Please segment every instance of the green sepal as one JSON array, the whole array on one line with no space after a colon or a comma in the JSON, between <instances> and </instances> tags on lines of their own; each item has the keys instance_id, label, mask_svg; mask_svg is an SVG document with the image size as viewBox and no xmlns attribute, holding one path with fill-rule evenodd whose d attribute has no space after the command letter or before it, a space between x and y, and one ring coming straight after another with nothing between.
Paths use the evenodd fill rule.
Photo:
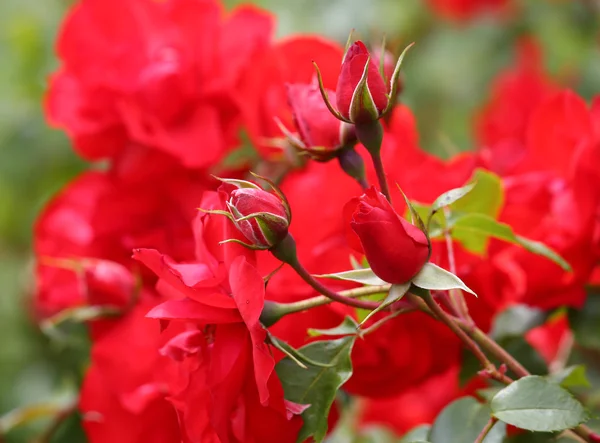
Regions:
<instances>
[{"instance_id":1,"label":"green sepal","mask_svg":"<svg viewBox=\"0 0 600 443\"><path fill-rule=\"evenodd\" d=\"M208 214L221 215L226 217L233 222L235 222L233 215L230 212L221 210L207 210L202 208L198 208L196 209L200 211Z\"/></svg>"},{"instance_id":2,"label":"green sepal","mask_svg":"<svg viewBox=\"0 0 600 443\"><path fill-rule=\"evenodd\" d=\"M317 64L313 60L313 64L316 70L319 87L322 97L329 111L338 119L344 122L352 124L353 122L349 120L342 116L340 112L334 108L330 101L326 90L323 83L322 76Z\"/></svg>"},{"instance_id":3,"label":"green sepal","mask_svg":"<svg viewBox=\"0 0 600 443\"><path fill-rule=\"evenodd\" d=\"M254 245L249 244L242 241L238 239L225 239L227 240L220 241L219 244L222 245L228 243L235 243L240 245L248 249L253 250L266 250L270 248L268 247L261 247Z\"/></svg>"},{"instance_id":4,"label":"green sepal","mask_svg":"<svg viewBox=\"0 0 600 443\"><path fill-rule=\"evenodd\" d=\"M390 80L390 84L389 88L390 92L389 96L390 100L389 99L386 109L381 113L383 114L387 113L394 105L392 98L396 96L398 89L398 85L401 65L405 56L407 52L414 44L414 41L404 49L397 61L394 71Z\"/></svg>"},{"instance_id":5,"label":"green sepal","mask_svg":"<svg viewBox=\"0 0 600 443\"><path fill-rule=\"evenodd\" d=\"M230 184L240 189L261 189L259 186L251 182L245 180L235 179L226 179L218 177L213 175L212 177L224 183Z\"/></svg>"},{"instance_id":6,"label":"green sepal","mask_svg":"<svg viewBox=\"0 0 600 443\"><path fill-rule=\"evenodd\" d=\"M369 116L369 120L373 121L377 120L380 116L379 112L374 102L368 86L368 73L371 61L371 57L368 57L360 80L356 86L351 99L349 111L350 121L355 122L363 119L359 118L366 112Z\"/></svg>"}]
</instances>

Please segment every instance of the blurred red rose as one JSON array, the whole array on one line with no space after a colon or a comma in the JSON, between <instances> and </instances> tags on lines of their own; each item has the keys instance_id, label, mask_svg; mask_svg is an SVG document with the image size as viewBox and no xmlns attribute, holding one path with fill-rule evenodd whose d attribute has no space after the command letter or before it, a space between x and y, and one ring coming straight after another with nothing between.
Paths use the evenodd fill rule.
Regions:
<instances>
[{"instance_id":1,"label":"blurred red rose","mask_svg":"<svg viewBox=\"0 0 600 443\"><path fill-rule=\"evenodd\" d=\"M541 50L536 42L531 39L522 39L517 48L517 61L514 67L501 73L493 82L490 100L478 114L476 120L476 131L477 141L480 147L480 155L486 167L496 173L503 175L512 173L526 155L527 134L531 118L536 108L555 91L556 87L544 72Z\"/></svg>"},{"instance_id":2,"label":"blurred red rose","mask_svg":"<svg viewBox=\"0 0 600 443\"><path fill-rule=\"evenodd\" d=\"M392 429L398 435L403 435L417 426L425 424L431 424L446 405L457 398L472 392L477 383L471 383L464 388L459 387L458 379L460 368L456 364L436 375L431 376L419 383L414 384L398 395L392 397L380 399L364 399L361 404L361 413L360 418L361 426L382 425Z\"/></svg>"},{"instance_id":3,"label":"blurred red rose","mask_svg":"<svg viewBox=\"0 0 600 443\"><path fill-rule=\"evenodd\" d=\"M206 187L205 180L197 178L192 174L178 169L167 173L157 174L153 180L124 180L108 173L94 171L85 173L70 184L48 204L36 222L34 234L34 249L38 261L37 272L35 307L40 316L51 315L63 309L88 303L97 304L109 294L86 294L85 289L94 291L103 276L88 273L83 282L71 268L57 264L57 260L82 264L93 259L111 262L114 271L127 280L122 271L116 271L115 266L123 265L127 270L135 271L131 259L131 251L134 247L151 246L163 249L177 259L192 259L194 252L193 234L190 228L200 196ZM156 278L146 271L143 281L153 284Z\"/></svg>"},{"instance_id":4,"label":"blurred red rose","mask_svg":"<svg viewBox=\"0 0 600 443\"><path fill-rule=\"evenodd\" d=\"M458 364L460 357L461 344L459 339L442 323L420 312L401 315L385 323L378 329L361 340L357 340L352 353L353 375L344 386L345 391L369 398L386 398L398 395L434 376L443 372L450 366ZM375 321L382 317L377 313Z\"/></svg>"},{"instance_id":5,"label":"blurred red rose","mask_svg":"<svg viewBox=\"0 0 600 443\"><path fill-rule=\"evenodd\" d=\"M255 56L266 49L270 40L273 26L271 16L252 7L241 7L227 15L217 0L171 0L160 2L148 0L84 0L73 7L61 31L57 49L62 65L58 73L53 76L47 100L47 111L50 120L67 131L74 140L78 152L88 160L118 157L134 142L172 155L189 167L206 167L216 162L235 144L239 125L240 105L236 87L244 71Z\"/></svg>"}]
</instances>

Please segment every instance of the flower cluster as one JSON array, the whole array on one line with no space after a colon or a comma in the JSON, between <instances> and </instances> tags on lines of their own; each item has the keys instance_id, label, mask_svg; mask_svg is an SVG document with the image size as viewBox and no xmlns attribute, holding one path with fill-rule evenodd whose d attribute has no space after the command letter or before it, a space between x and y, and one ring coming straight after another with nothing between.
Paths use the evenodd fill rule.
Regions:
<instances>
[{"instance_id":1,"label":"flower cluster","mask_svg":"<svg viewBox=\"0 0 600 443\"><path fill-rule=\"evenodd\" d=\"M61 66L51 79L45 108L50 122L65 130L79 156L106 164L78 176L47 205L35 226L36 316L47 320L70 310L91 306L115 309L118 314L89 321L92 348L78 403L89 442L287 443L297 441L298 436L322 438L305 412L320 407L291 389L283 370L292 357L305 365L328 368L308 351L331 337L308 332L335 328L348 316L369 333L354 342L350 353L352 372L340 389L362 400L357 426L382 423L400 433L432 420L446 404L479 383L458 387L462 341L448 328L401 296L425 290L447 303L448 312L468 315L486 332L496 315L517 304L548 310L585 303L585 287L600 256L598 213L600 192L600 99L589 106L575 92L563 90L544 75L534 41L523 42L518 63L494 81L491 98L474 119L478 150L442 160L421 150L413 113L398 102L400 62L394 69L358 40L345 51L338 44L313 35L274 40L274 19L267 12L245 5L227 13L217 0L83 0L71 8L57 43ZM452 276L458 288L476 291L478 299L431 286L429 271ZM373 301L354 297L361 279L346 276L353 265L357 274L370 272L371 294L386 293ZM486 220L515 231L515 242L481 229ZM333 427L339 412L333 397L323 412ZM458 187L467 195L437 204L439 195ZM550 362L554 357L537 333L530 340ZM240 135L243 130L255 150L251 156ZM317 280L314 275L337 275L335 279ZM536 256L543 241L549 254ZM477 191L486 179L490 188ZM416 204L406 204L403 193Z\"/></svg>"}]
</instances>

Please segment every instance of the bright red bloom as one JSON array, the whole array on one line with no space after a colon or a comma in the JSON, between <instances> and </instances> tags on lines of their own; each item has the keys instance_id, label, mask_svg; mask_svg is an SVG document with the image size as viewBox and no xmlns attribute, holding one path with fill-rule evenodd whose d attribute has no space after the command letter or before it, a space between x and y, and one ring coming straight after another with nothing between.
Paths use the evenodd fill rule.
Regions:
<instances>
[{"instance_id":1,"label":"bright red bloom","mask_svg":"<svg viewBox=\"0 0 600 443\"><path fill-rule=\"evenodd\" d=\"M160 327L153 321L144 317L153 304L142 302L122 317L104 321L95 328L91 359L91 366L86 374L82 388L79 407L83 415L83 425L90 443L104 443L110 441L126 443L179 443L181 439L177 417L174 409L166 398L169 392L169 359L163 357L157 352L165 338L160 335Z\"/></svg>"},{"instance_id":2,"label":"bright red bloom","mask_svg":"<svg viewBox=\"0 0 600 443\"><path fill-rule=\"evenodd\" d=\"M276 43L268 50L255 59L243 77L240 92L244 97L244 124L254 145L262 155L268 157L281 156L281 149L273 149L281 145L284 135L275 121L275 116L287 128L294 127L292 112L288 103L287 84L312 84L315 77L313 59L319 65L326 88L334 89L343 55L343 50L338 44L317 36L299 36L284 39Z\"/></svg>"},{"instance_id":3,"label":"bright red bloom","mask_svg":"<svg viewBox=\"0 0 600 443\"><path fill-rule=\"evenodd\" d=\"M181 426L190 441L197 441L212 428L222 443L245 442L279 442L294 441L301 422L292 417L301 410L285 403L281 386L274 371L275 362L265 341L267 334L258 321L264 304L264 281L256 269L248 262L253 258L249 252L237 245L225 244L222 249L231 249L226 253L215 256L209 252L223 238L224 230L235 229L224 216L201 214L196 225L198 244L198 262L178 264L154 250L136 250L135 257L144 263L160 277L159 288L164 294L174 298L153 309L148 315L153 318L184 324L192 336L185 335L196 343L192 350L185 346L182 352L172 352L182 346L173 343L164 352L183 362L180 366L181 375L173 381L178 388L171 394L172 401L182 421ZM196 412L196 401L201 398L210 403L203 411ZM261 426L258 416L270 416L269 426ZM210 220L219 217L216 225ZM208 196L216 206L215 197ZM236 232L228 232L229 239ZM202 418L207 410L208 419ZM202 204L210 205L206 198Z\"/></svg>"},{"instance_id":4,"label":"bright red bloom","mask_svg":"<svg viewBox=\"0 0 600 443\"><path fill-rule=\"evenodd\" d=\"M503 175L514 172L526 155L527 134L531 118L536 108L556 90L555 86L543 71L541 50L534 41L528 39L520 42L517 54L517 63L515 67L500 74L492 85L492 94L490 100L477 117L476 126L477 138L481 149L480 155L486 167L496 173Z\"/></svg>"},{"instance_id":5,"label":"bright red bloom","mask_svg":"<svg viewBox=\"0 0 600 443\"><path fill-rule=\"evenodd\" d=\"M402 393L433 376L444 372L450 365L457 364L460 358L461 341L443 324L420 312L416 312L400 316L387 322L363 340L357 340L352 353L353 369L353 377L343 386L346 391L369 398L388 398ZM384 315L377 315L375 321Z\"/></svg>"},{"instance_id":6,"label":"bright red bloom","mask_svg":"<svg viewBox=\"0 0 600 443\"><path fill-rule=\"evenodd\" d=\"M74 6L63 27L58 44L58 54L63 63L61 69L52 79L47 104L49 119L67 131L74 140L78 152L88 160L119 157L135 142L172 155L189 167L206 167L220 159L236 143L240 109L236 88L242 74L253 58L267 47L272 33L272 18L253 7L242 7L227 15L217 0L171 0L158 2L150 0L85 0Z\"/></svg>"},{"instance_id":7,"label":"bright red bloom","mask_svg":"<svg viewBox=\"0 0 600 443\"><path fill-rule=\"evenodd\" d=\"M428 259L430 250L428 239L422 231L397 214L395 210L382 194L372 187L362 197L352 199L345 208L344 212L350 215L350 226L355 235L349 234L349 242L354 249L365 254L374 273L382 279L390 283L405 283L412 279L421 269Z\"/></svg>"},{"instance_id":8,"label":"bright red bloom","mask_svg":"<svg viewBox=\"0 0 600 443\"><path fill-rule=\"evenodd\" d=\"M349 47L342 65L336 89L336 101L338 110L343 117L356 123L372 121L379 118L388 105L388 88L378 69L363 42L357 41ZM367 111L367 104L363 102L363 96L362 92L352 101L368 61L369 62L366 87L371 100L376 109Z\"/></svg>"},{"instance_id":9,"label":"bright red bloom","mask_svg":"<svg viewBox=\"0 0 600 443\"><path fill-rule=\"evenodd\" d=\"M125 275L132 268L131 249L145 245L162 248L178 259L189 259L193 257L194 247L190 224L196 212L197 202L206 186L204 180L182 170L173 170L167 173L156 174L153 180L123 180L110 173L94 172L85 173L68 186L48 204L37 221L35 229L35 252L38 259L36 301L36 309L41 316L51 315L63 309L89 303L96 304L129 300L133 294L126 295L134 277ZM86 264L87 274L79 275L72 269ZM142 281L154 284L155 278L146 272ZM66 261L73 266L60 265ZM97 269L98 263L102 263L102 269Z\"/></svg>"},{"instance_id":10,"label":"bright red bloom","mask_svg":"<svg viewBox=\"0 0 600 443\"><path fill-rule=\"evenodd\" d=\"M424 380L420 383L409 387L403 392L398 395L387 398L377 399L367 399L363 406L360 419L362 426L377 425L383 425L393 430L398 435L402 435L420 425L433 423L438 414L447 404L461 396L466 395L470 389L460 389L458 379L460 368L456 364L445 371Z\"/></svg>"}]
</instances>

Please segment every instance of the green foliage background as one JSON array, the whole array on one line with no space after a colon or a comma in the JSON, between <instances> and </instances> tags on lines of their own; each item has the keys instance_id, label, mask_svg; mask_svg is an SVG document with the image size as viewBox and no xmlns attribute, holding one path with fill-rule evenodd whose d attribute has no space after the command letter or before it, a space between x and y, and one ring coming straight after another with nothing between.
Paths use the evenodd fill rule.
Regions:
<instances>
[{"instance_id":1,"label":"green foliage background","mask_svg":"<svg viewBox=\"0 0 600 443\"><path fill-rule=\"evenodd\" d=\"M423 147L441 155L472 148L472 112L486 100L490 81L497 72L510 64L514 56L514 42L522 34L531 33L543 44L546 67L561 83L572 86L587 99L600 91L600 7L595 0L566 1L536 0L518 0L519 18L500 22L491 17L483 17L467 24L444 22L433 16L421 0L300 0L258 0L254 2L271 10L278 16L280 36L302 32L320 33L344 42L351 27L355 28L362 39L377 42L385 32L392 48L399 50L412 40L418 42L405 61L405 91L402 98L416 112ZM13 408L68 394L77 355L50 343L31 322L28 309L29 299L34 284L31 272L31 237L35 217L48 199L86 166L72 152L65 134L47 127L44 119L42 104L48 76L57 66L53 48L62 17L69 5L69 0L1 0L0 9L0 289L0 416ZM9 435L9 441L26 441L30 433L26 430ZM229 0L228 7L242 2Z\"/></svg>"}]
</instances>

